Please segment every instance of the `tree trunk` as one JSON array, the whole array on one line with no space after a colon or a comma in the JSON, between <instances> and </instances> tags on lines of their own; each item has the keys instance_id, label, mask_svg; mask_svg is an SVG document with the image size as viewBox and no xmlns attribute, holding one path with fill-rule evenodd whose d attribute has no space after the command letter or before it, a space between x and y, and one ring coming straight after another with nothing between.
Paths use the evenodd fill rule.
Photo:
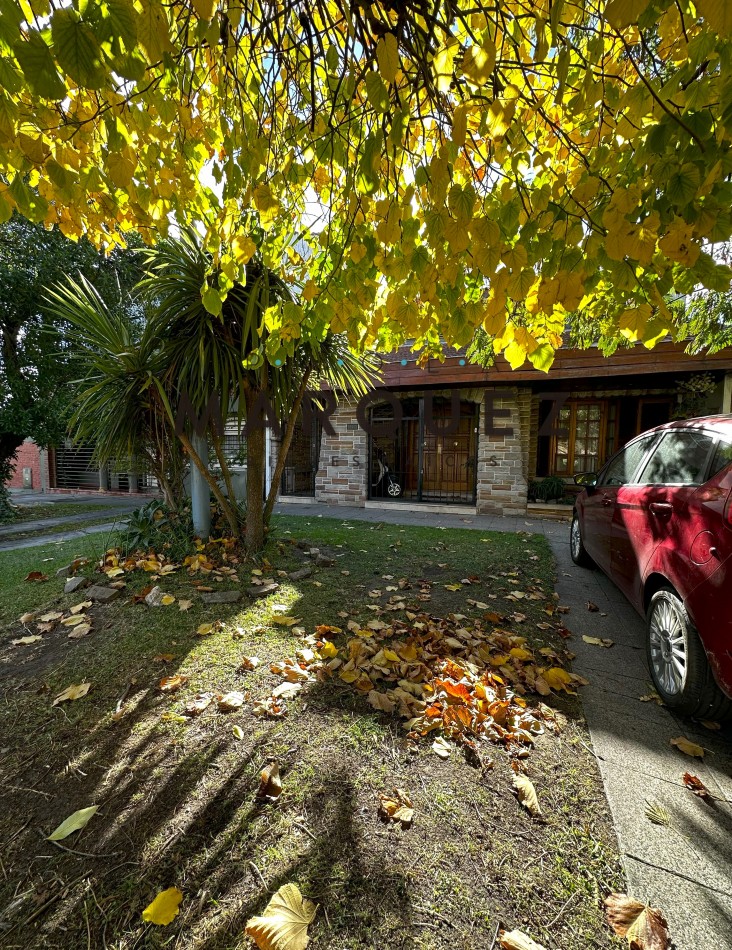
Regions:
<instances>
[{"instance_id":1,"label":"tree trunk","mask_svg":"<svg viewBox=\"0 0 732 950\"><path fill-rule=\"evenodd\" d=\"M311 366L305 373L299 390L293 405L283 437L278 450L278 457L263 515L264 528L268 527L286 462L286 458L292 441L295 427L311 373Z\"/></svg>"},{"instance_id":2,"label":"tree trunk","mask_svg":"<svg viewBox=\"0 0 732 950\"><path fill-rule=\"evenodd\" d=\"M247 413L247 482L246 549L248 554L255 554L262 550L265 538L264 505L266 438L264 427L251 417L251 407L259 393L258 390L247 387L245 391L245 398Z\"/></svg>"},{"instance_id":3,"label":"tree trunk","mask_svg":"<svg viewBox=\"0 0 732 950\"><path fill-rule=\"evenodd\" d=\"M204 477L220 506L234 537L239 539L241 532L236 513L221 490L220 486L207 467L202 462L185 433L181 433L179 437L182 445L192 461Z\"/></svg>"}]
</instances>

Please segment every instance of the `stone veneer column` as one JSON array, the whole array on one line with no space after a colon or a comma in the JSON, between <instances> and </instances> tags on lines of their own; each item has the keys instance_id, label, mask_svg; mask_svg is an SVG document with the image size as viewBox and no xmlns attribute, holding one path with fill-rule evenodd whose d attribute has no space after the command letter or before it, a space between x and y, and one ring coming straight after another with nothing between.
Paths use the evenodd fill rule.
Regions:
<instances>
[{"instance_id":1,"label":"stone veneer column","mask_svg":"<svg viewBox=\"0 0 732 950\"><path fill-rule=\"evenodd\" d=\"M357 421L355 402L341 400L329 418L336 435L329 435L324 429L322 433L319 464L315 482L315 498L318 502L336 505L364 506L367 496L368 452L368 437Z\"/></svg>"},{"instance_id":2,"label":"stone veneer column","mask_svg":"<svg viewBox=\"0 0 732 950\"><path fill-rule=\"evenodd\" d=\"M528 485L531 406L531 390L514 387L487 387L487 392L495 394L494 409L508 410L511 417L499 417L494 420L494 428L512 430L505 435L485 435L485 403L481 402L478 450L477 493L476 506L479 514L525 514L527 509L527 491Z\"/></svg>"}]
</instances>

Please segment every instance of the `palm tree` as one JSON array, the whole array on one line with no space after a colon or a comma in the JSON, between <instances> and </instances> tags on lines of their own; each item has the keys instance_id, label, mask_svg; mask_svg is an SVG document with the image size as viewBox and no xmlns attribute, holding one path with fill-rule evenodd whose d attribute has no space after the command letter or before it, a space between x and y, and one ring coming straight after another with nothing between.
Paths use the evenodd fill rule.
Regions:
<instances>
[{"instance_id":1,"label":"palm tree","mask_svg":"<svg viewBox=\"0 0 732 950\"><path fill-rule=\"evenodd\" d=\"M216 281L217 274L210 275L210 261L193 231L184 231L178 239L167 239L145 252L148 275L137 287L152 310L148 328L154 338L165 340L166 370L159 387L162 398L169 398L168 415L173 420L173 406L185 394L200 417L204 414L213 394L219 399L222 420L235 412L240 423L247 422L247 489L246 546L251 553L261 550L298 412L308 387L325 383L337 391L363 395L376 379L375 363L369 356L356 357L343 337L324 330L320 339L299 340L293 354L276 367L265 358L267 336L263 316L272 303L293 301L288 286L256 259L247 265L246 284L236 283L229 291L218 315L212 315L204 305L201 288ZM223 451L220 432L211 424L209 431L226 487L226 495L196 453L186 432L179 435L187 453L207 480L235 534L240 534L228 463ZM263 426L256 425L255 414L261 404L271 405L280 419L288 419L280 449L278 465L266 505L264 501L266 440Z\"/></svg>"},{"instance_id":2,"label":"palm tree","mask_svg":"<svg viewBox=\"0 0 732 950\"><path fill-rule=\"evenodd\" d=\"M84 376L75 384L81 386L70 427L77 440L94 443L96 460L102 465L124 459L132 471L146 466L157 479L167 504L175 510L182 495L184 460L178 443L165 415L157 384L165 369L167 356L160 340L151 333L149 324L142 327L126 315L123 308L110 309L97 290L81 275L78 281L71 279L46 291L46 307L48 314L74 327L72 358Z\"/></svg>"}]
</instances>

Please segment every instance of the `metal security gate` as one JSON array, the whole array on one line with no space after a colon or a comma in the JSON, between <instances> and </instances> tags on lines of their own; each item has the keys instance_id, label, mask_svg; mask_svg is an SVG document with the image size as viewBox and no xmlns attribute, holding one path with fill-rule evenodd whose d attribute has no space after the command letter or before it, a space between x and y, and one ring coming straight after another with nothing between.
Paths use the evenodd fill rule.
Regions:
<instances>
[{"instance_id":1,"label":"metal security gate","mask_svg":"<svg viewBox=\"0 0 732 950\"><path fill-rule=\"evenodd\" d=\"M318 417L313 413L306 425L301 414L296 422L291 443L288 452L282 477L281 494L287 496L315 497L315 480L319 465L321 434L321 427Z\"/></svg>"},{"instance_id":2,"label":"metal security gate","mask_svg":"<svg viewBox=\"0 0 732 950\"><path fill-rule=\"evenodd\" d=\"M411 397L400 400L401 420L396 419L394 407L389 403L374 407L371 412L371 427L369 471L369 499L471 505L475 503L476 488L479 404L465 400L454 402L444 397ZM379 427L384 428L384 435L379 434Z\"/></svg>"},{"instance_id":3,"label":"metal security gate","mask_svg":"<svg viewBox=\"0 0 732 950\"><path fill-rule=\"evenodd\" d=\"M100 486L99 466L93 461L93 447L84 445L75 447L72 443L68 442L55 450L55 478L53 487L61 489L90 490L109 489L108 476L106 473Z\"/></svg>"}]
</instances>

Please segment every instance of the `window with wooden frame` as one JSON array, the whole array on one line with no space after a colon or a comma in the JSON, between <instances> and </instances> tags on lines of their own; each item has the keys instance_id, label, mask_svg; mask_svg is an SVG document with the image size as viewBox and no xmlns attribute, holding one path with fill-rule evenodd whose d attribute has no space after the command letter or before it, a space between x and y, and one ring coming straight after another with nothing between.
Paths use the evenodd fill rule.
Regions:
<instances>
[{"instance_id":1,"label":"window with wooden frame","mask_svg":"<svg viewBox=\"0 0 732 950\"><path fill-rule=\"evenodd\" d=\"M606 400L583 400L573 401L569 400L561 409L555 427L561 430L566 430L566 434L553 436L551 451L551 474L563 477L570 477L581 472L597 472L605 458L608 427L608 406ZM611 420L611 430L615 421Z\"/></svg>"}]
</instances>

